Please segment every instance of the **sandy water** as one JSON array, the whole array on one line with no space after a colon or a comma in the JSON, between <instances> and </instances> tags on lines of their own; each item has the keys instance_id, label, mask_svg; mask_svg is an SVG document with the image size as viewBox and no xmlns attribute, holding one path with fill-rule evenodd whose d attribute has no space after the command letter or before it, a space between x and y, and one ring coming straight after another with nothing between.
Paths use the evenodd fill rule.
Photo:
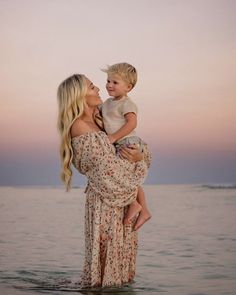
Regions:
<instances>
[{"instance_id":1,"label":"sandy water","mask_svg":"<svg viewBox=\"0 0 236 295\"><path fill-rule=\"evenodd\" d=\"M62 188L40 188L34 187L16 188L0 187L0 294L6 295L23 294L80 294L148 294L199 295L236 295L236 189L214 189L197 185L156 185L144 187L153 218L140 230L139 239L139 248L137 260L137 273L135 282L121 288L84 290L56 288L55 282L61 278L77 278L81 272L83 264L84 240L83 234L84 214L84 198L83 189L73 189L69 194L64 192Z\"/></svg>"}]
</instances>

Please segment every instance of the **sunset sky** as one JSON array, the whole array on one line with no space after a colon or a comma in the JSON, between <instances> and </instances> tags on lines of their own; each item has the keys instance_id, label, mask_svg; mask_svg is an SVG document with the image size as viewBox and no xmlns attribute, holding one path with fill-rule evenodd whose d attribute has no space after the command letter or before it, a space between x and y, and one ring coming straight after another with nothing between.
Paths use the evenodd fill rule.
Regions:
<instances>
[{"instance_id":1,"label":"sunset sky","mask_svg":"<svg viewBox=\"0 0 236 295\"><path fill-rule=\"evenodd\" d=\"M146 183L236 183L236 1L230 0L116 0L40 0L0 0L0 99L1 105L0 128L1 137L0 146L0 185L60 185L59 172L59 136L56 128L57 112L56 91L59 83L73 73L83 73L99 86L102 97L106 100L107 96L105 88L106 76L100 69L117 62L129 62L138 69L138 84L129 96L136 102L139 110L137 134L148 143L153 155L153 163ZM78 173L75 173L73 182L76 186L82 181Z\"/></svg>"}]
</instances>

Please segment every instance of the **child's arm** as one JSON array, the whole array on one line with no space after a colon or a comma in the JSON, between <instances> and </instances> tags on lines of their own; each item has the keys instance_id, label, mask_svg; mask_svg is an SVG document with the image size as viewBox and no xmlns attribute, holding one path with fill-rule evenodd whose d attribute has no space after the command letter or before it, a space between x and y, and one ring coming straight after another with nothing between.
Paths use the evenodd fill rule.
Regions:
<instances>
[{"instance_id":1,"label":"child's arm","mask_svg":"<svg viewBox=\"0 0 236 295\"><path fill-rule=\"evenodd\" d=\"M131 112L128 113L124 115L126 122L119 130L112 134L108 135L108 137L111 143L113 143L117 141L127 135L136 128L137 124L137 117L135 113Z\"/></svg>"}]
</instances>

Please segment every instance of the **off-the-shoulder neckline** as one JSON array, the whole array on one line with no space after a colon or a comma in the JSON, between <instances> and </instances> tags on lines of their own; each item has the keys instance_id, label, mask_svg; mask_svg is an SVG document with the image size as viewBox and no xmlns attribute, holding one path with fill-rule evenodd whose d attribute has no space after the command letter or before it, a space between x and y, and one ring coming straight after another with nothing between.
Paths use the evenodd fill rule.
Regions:
<instances>
[{"instance_id":1,"label":"off-the-shoulder neckline","mask_svg":"<svg viewBox=\"0 0 236 295\"><path fill-rule=\"evenodd\" d=\"M84 137L84 136L93 135L97 134L102 133L106 135L107 135L104 131L100 130L99 131L87 132L83 134L76 136L72 137L71 140L78 139Z\"/></svg>"}]
</instances>

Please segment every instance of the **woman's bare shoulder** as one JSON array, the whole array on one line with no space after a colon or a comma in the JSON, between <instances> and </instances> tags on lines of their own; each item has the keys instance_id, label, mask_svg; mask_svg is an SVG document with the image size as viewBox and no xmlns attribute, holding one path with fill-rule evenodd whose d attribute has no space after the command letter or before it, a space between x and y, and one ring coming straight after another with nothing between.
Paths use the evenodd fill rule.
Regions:
<instances>
[{"instance_id":1,"label":"woman's bare shoulder","mask_svg":"<svg viewBox=\"0 0 236 295\"><path fill-rule=\"evenodd\" d=\"M86 133L90 132L89 128L87 124L81 119L79 118L75 120L72 125L71 128L70 133L71 131L71 136L72 138L75 137L86 134Z\"/></svg>"}]
</instances>

